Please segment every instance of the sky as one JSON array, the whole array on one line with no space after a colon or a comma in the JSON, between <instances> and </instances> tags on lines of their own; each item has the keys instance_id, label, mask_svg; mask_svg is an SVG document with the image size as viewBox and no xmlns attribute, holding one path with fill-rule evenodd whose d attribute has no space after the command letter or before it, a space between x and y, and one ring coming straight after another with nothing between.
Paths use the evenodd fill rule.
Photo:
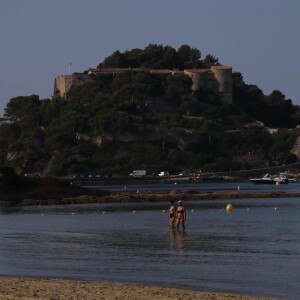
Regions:
<instances>
[{"instance_id":1,"label":"sky","mask_svg":"<svg viewBox=\"0 0 300 300\"><path fill-rule=\"evenodd\" d=\"M232 66L234 71L241 72L247 84L256 84L266 95L278 89L296 104L300 106L300 99L298 91L299 81L299 68L300 40L299 36L300 22L300 0L150 0L0 0L0 116L4 113L4 109L11 98L36 94L42 99L52 98L55 76L69 73L69 65L71 61L71 72L81 72L91 67L95 67L105 58L117 50L123 51L135 48L143 48L150 44L169 45L177 49L184 43L200 50L203 58L209 53L217 57L222 64Z\"/></svg>"}]
</instances>

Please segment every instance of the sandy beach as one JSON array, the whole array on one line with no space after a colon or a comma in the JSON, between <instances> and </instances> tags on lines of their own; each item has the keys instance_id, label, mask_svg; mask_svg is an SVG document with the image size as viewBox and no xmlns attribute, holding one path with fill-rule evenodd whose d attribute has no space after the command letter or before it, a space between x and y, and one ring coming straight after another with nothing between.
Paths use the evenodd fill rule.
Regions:
<instances>
[{"instance_id":1,"label":"sandy beach","mask_svg":"<svg viewBox=\"0 0 300 300\"><path fill-rule=\"evenodd\" d=\"M39 299L42 300L79 299L83 300L104 299L110 300L117 299L133 299L150 300L154 299L158 300L169 299L179 299L224 300L230 299L233 300L269 300L275 298L267 298L242 295L217 293L211 292L201 292L189 290L151 286L136 284L121 284L102 282L97 282L70 280L51 279L31 278L9 277L0 277L0 300L18 300L22 299L27 300Z\"/></svg>"}]
</instances>

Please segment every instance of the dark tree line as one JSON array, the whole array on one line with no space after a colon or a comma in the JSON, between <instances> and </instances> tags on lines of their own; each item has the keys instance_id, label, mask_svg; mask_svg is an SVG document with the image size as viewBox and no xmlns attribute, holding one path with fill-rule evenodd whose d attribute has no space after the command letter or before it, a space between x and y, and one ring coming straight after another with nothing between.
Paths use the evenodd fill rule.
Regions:
<instances>
[{"instance_id":1,"label":"dark tree line","mask_svg":"<svg viewBox=\"0 0 300 300\"><path fill-rule=\"evenodd\" d=\"M98 67L140 68L167 69L179 69L202 68L209 68L213 65L219 65L219 59L210 54L209 54L201 61L201 51L188 45L182 45L177 50L170 46L165 46L153 44L150 44L143 49L135 49L122 53L118 50L104 60Z\"/></svg>"}]
</instances>

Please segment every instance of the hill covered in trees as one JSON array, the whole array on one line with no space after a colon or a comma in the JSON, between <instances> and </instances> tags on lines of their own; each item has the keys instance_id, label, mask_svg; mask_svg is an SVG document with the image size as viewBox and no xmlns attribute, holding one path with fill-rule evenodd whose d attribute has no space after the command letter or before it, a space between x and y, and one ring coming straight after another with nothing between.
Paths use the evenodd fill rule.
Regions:
<instances>
[{"instance_id":1,"label":"hill covered in trees","mask_svg":"<svg viewBox=\"0 0 300 300\"><path fill-rule=\"evenodd\" d=\"M191 91L191 78L180 74L170 75L155 75L145 72L130 72L117 74L101 74L91 75L93 80L72 89L65 100L55 96L51 99L41 99L36 95L18 97L10 99L5 110L4 121L0 126L0 163L2 167L13 167L18 173L39 172L46 175L69 175L77 173L113 174L126 175L133 169L146 169L149 174L161 169L176 172L183 170L222 171L246 169L271 166L295 162L297 158L291 151L299 132L296 127L300 122L300 108L296 106L279 91L275 90L269 95L264 95L259 87L245 83L241 73L233 73L233 104L223 103L217 94L210 91ZM220 64L219 60L210 54L202 59L200 50L184 45L177 49L171 47L151 44L144 49L134 49L123 53L117 51L100 63L98 67L113 68L165 68L169 69L204 68ZM279 130L272 131L268 128L275 128Z\"/></svg>"}]
</instances>

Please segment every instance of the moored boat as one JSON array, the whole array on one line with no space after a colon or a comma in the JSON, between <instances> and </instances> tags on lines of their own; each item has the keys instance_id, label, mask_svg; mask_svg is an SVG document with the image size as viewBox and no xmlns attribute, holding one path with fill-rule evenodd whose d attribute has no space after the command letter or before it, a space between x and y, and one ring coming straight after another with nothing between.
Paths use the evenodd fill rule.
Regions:
<instances>
[{"instance_id":1,"label":"moored boat","mask_svg":"<svg viewBox=\"0 0 300 300\"><path fill-rule=\"evenodd\" d=\"M254 184L288 184L289 182L289 180L287 178L280 175L279 177L273 177L268 173L261 178L254 178L249 180Z\"/></svg>"},{"instance_id":2,"label":"moored boat","mask_svg":"<svg viewBox=\"0 0 300 300\"><path fill-rule=\"evenodd\" d=\"M290 175L287 171L287 173L280 173L280 177L288 178L287 179L290 184L291 183L299 183L299 179L297 178L290 177Z\"/></svg>"},{"instance_id":3,"label":"moored boat","mask_svg":"<svg viewBox=\"0 0 300 300\"><path fill-rule=\"evenodd\" d=\"M288 182L291 183L299 183L299 179L295 178L288 178Z\"/></svg>"}]
</instances>

